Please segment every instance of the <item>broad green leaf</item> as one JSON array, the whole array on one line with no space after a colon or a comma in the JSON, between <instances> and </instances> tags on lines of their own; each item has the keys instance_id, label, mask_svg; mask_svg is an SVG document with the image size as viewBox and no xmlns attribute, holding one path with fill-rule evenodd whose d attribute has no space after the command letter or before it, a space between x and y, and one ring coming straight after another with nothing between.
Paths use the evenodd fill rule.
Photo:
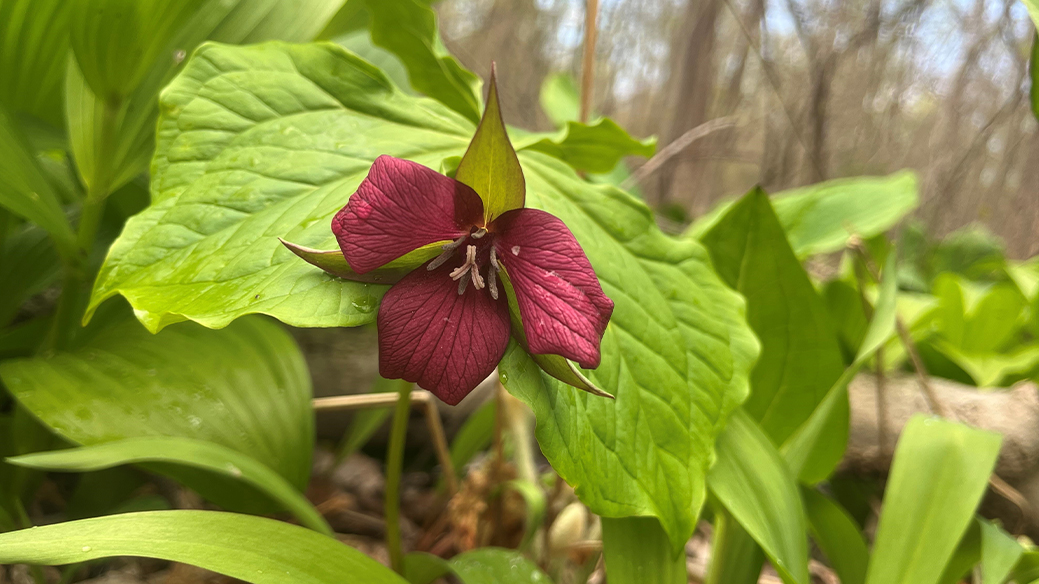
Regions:
<instances>
[{"instance_id":1,"label":"broad green leaf","mask_svg":"<svg viewBox=\"0 0 1039 584\"><path fill-rule=\"evenodd\" d=\"M1039 255L1027 260L1022 262L1012 261L1007 263L1006 271L1008 276L1014 283L1029 302L1039 298Z\"/></svg>"},{"instance_id":2,"label":"broad green leaf","mask_svg":"<svg viewBox=\"0 0 1039 584\"><path fill-rule=\"evenodd\" d=\"M402 95L374 68L333 45L266 45L247 47L204 46L163 95L164 113L153 177L153 205L129 221L102 268L91 305L119 293L129 299L141 321L154 330L188 318L211 327L222 327L244 314L261 311L295 326L349 326L373 321L385 287L333 279L293 255L277 241L277 236L318 250L335 248L329 224L381 153L407 158L433 168L464 151L474 128L467 120L435 101ZM704 250L695 242L677 241L660 233L648 207L613 187L589 185L564 163L537 152L520 153L528 187L527 204L558 215L576 235L617 309L603 339L603 366L582 374L617 396L616 402L583 393L543 375L522 351L512 352L501 369L511 391L534 408L542 451L594 512L609 517L638 515L659 517L677 550L687 541L704 497L704 477L716 435L729 412L746 396L748 371L757 351L738 296L719 281Z\"/></svg>"},{"instance_id":3,"label":"broad green leaf","mask_svg":"<svg viewBox=\"0 0 1039 584\"><path fill-rule=\"evenodd\" d=\"M483 200L485 217L488 222L507 211L523 207L525 200L525 185L522 167L509 138L502 115L494 71L492 67L486 108L468 148L458 165L455 176L457 180L473 188Z\"/></svg>"},{"instance_id":4,"label":"broad green leaf","mask_svg":"<svg viewBox=\"0 0 1039 584\"><path fill-rule=\"evenodd\" d=\"M332 537L334 533L319 513L291 483L262 463L240 452L218 444L184 437L154 436L122 440L66 450L29 454L7 459L9 463L28 468L56 471L89 472L125 465L154 462L169 463L197 468L220 474L252 485L265 493L295 515L303 525Z\"/></svg>"},{"instance_id":5,"label":"broad green leaf","mask_svg":"<svg viewBox=\"0 0 1039 584\"><path fill-rule=\"evenodd\" d=\"M333 539L300 527L264 518L208 511L177 510L125 514L50 525L0 535L0 563L31 563L49 565L61 565L119 556L140 556L190 564L254 584L340 584L345 576L367 584L404 584L404 580L366 555Z\"/></svg>"},{"instance_id":6,"label":"broad green leaf","mask_svg":"<svg viewBox=\"0 0 1039 584\"><path fill-rule=\"evenodd\" d=\"M616 401L574 391L541 372L520 350L509 350L500 368L507 389L530 406L538 419L537 436L543 452L562 477L573 486L589 509L603 517L657 516L676 550L687 541L704 498L704 471L709 464L714 440L727 415L745 397L747 371L758 349L742 318L742 306L717 278L703 249L662 235L645 205L613 187L589 185L558 160L533 152L521 152L528 186L528 205L543 209L563 219L583 246L606 292L617 305L602 342L603 363L596 371L583 371L597 386L616 396Z\"/></svg>"},{"instance_id":7,"label":"broad green leaf","mask_svg":"<svg viewBox=\"0 0 1039 584\"><path fill-rule=\"evenodd\" d=\"M983 287L968 281L961 276L946 273L935 279L934 294L939 298L939 331L952 345L969 353L987 353L1000 351L1013 342L1015 334L1019 332L1024 323L1023 313L1027 305L1027 300L1014 283L1001 283Z\"/></svg>"},{"instance_id":8,"label":"broad green leaf","mask_svg":"<svg viewBox=\"0 0 1039 584\"><path fill-rule=\"evenodd\" d=\"M925 584L937 582L971 520L985 490L999 452L1001 437L997 434L934 418L914 416L906 426L897 445L887 486L866 581L870 584Z\"/></svg>"},{"instance_id":9,"label":"broad green leaf","mask_svg":"<svg viewBox=\"0 0 1039 584\"><path fill-rule=\"evenodd\" d=\"M979 519L981 530L981 552L982 584L1001 584L1009 577L1010 573L1024 552L1022 546L1012 537L995 524L983 519Z\"/></svg>"},{"instance_id":10,"label":"broad green leaf","mask_svg":"<svg viewBox=\"0 0 1039 584\"><path fill-rule=\"evenodd\" d=\"M489 547L484 547L458 555L448 561L449 566L463 584L551 584L551 580L532 562L515 550Z\"/></svg>"},{"instance_id":11,"label":"broad green leaf","mask_svg":"<svg viewBox=\"0 0 1039 584\"><path fill-rule=\"evenodd\" d=\"M481 104L480 97L481 80L447 52L439 36L436 13L430 8L429 2L417 0L349 0L350 4L363 2L370 15L369 29L374 43L395 54L407 68L411 86L420 92L439 101L474 122L480 119Z\"/></svg>"},{"instance_id":12,"label":"broad green leaf","mask_svg":"<svg viewBox=\"0 0 1039 584\"><path fill-rule=\"evenodd\" d=\"M858 526L848 513L838 504L814 489L804 488L801 491L807 520L813 538L839 577L842 584L864 584L869 552L866 543Z\"/></svg>"},{"instance_id":13,"label":"broad green leaf","mask_svg":"<svg viewBox=\"0 0 1039 584\"><path fill-rule=\"evenodd\" d=\"M684 584L688 581L685 552L675 554L667 536L656 519L649 517L604 518L602 520L603 554L607 576L611 584L639 584L651 582L655 584Z\"/></svg>"},{"instance_id":14,"label":"broad green leaf","mask_svg":"<svg viewBox=\"0 0 1039 584\"><path fill-rule=\"evenodd\" d=\"M69 49L68 27L73 3L68 0L0 0L0 40L0 69L3 73L3 81L0 85L0 105L9 111L30 114L58 128L63 124L62 105L62 89Z\"/></svg>"},{"instance_id":15,"label":"broad green leaf","mask_svg":"<svg viewBox=\"0 0 1039 584\"><path fill-rule=\"evenodd\" d=\"M834 417L834 413L847 406L847 387L859 370L895 332L897 301L897 255L891 252L881 275L882 280L872 319L854 360L844 371L830 389L805 423L779 448L790 469L802 481L809 484L815 484L825 479L833 470L832 466L818 464L819 458L812 460L811 455L819 448Z\"/></svg>"},{"instance_id":16,"label":"broad green leaf","mask_svg":"<svg viewBox=\"0 0 1039 584\"><path fill-rule=\"evenodd\" d=\"M117 102L132 92L142 80L151 64L158 59L161 53L183 24L189 20L193 12L202 4L202 0L74 0L70 22L70 43L79 68L94 94L103 100ZM171 61L173 55L165 55Z\"/></svg>"},{"instance_id":17,"label":"broad green leaf","mask_svg":"<svg viewBox=\"0 0 1039 584\"><path fill-rule=\"evenodd\" d=\"M206 39L232 43L252 43L278 39L295 42L310 40L342 4L343 0L222 0L204 2L189 17L152 61L142 63L149 68L136 89L119 103L108 103L91 89L75 59L70 59L66 80L66 96L69 137L78 168L85 184L97 190L114 190L146 169L154 148L157 111L156 103L159 92L172 78L182 59Z\"/></svg>"},{"instance_id":18,"label":"broad green leaf","mask_svg":"<svg viewBox=\"0 0 1039 584\"><path fill-rule=\"evenodd\" d=\"M723 280L746 298L748 323L761 342L761 354L751 374L751 393L743 408L776 444L782 444L811 414L843 371L843 359L826 308L805 271L789 246L767 196L761 189L755 189L738 202L701 240L710 253L713 264ZM829 438L833 440L846 440L846 436Z\"/></svg>"},{"instance_id":19,"label":"broad green leaf","mask_svg":"<svg viewBox=\"0 0 1039 584\"><path fill-rule=\"evenodd\" d=\"M912 171L903 171L884 177L858 177L832 180L802 188L777 193L774 207L798 257L842 250L852 236L869 239L892 228L918 205L918 188L916 176Z\"/></svg>"},{"instance_id":20,"label":"broad green leaf","mask_svg":"<svg viewBox=\"0 0 1039 584\"><path fill-rule=\"evenodd\" d=\"M966 372L978 387L992 387L1019 380L1030 372L1039 362L1039 343L1032 343L1014 348L1004 353L972 353L964 351L953 345L939 339L929 344Z\"/></svg>"},{"instance_id":21,"label":"broad green leaf","mask_svg":"<svg viewBox=\"0 0 1039 584\"><path fill-rule=\"evenodd\" d=\"M242 48L208 45L201 49L163 95L158 145L152 182L153 205L129 221L120 239L114 244L96 282L90 308L118 293L128 298L142 321L153 331L188 318L209 327L223 327L242 314L266 313L295 326L353 326L373 321L383 287L338 280L303 262L278 242L278 236L316 250L336 248L329 223L367 173L370 164L379 154L391 154L436 167L443 157L463 153L473 128L467 121L434 101L405 96L374 68L332 44L290 46L271 44Z\"/></svg>"},{"instance_id":22,"label":"broad green leaf","mask_svg":"<svg viewBox=\"0 0 1039 584\"><path fill-rule=\"evenodd\" d=\"M965 580L971 581L971 573L981 560L981 534L979 521L975 520L970 524L943 570L941 576L938 580L938 584L959 584Z\"/></svg>"},{"instance_id":23,"label":"broad green leaf","mask_svg":"<svg viewBox=\"0 0 1039 584\"><path fill-rule=\"evenodd\" d=\"M885 177L857 177L837 179L777 193L772 196L772 204L797 257L804 258L811 255L838 251L844 248L852 236L868 239L884 232L893 227L918 205L918 188L915 174L910 171L902 171ZM729 202L721 205L694 223L686 233L688 237L697 238L711 229L733 203Z\"/></svg>"},{"instance_id":24,"label":"broad green leaf","mask_svg":"<svg viewBox=\"0 0 1039 584\"><path fill-rule=\"evenodd\" d=\"M428 584L451 573L451 569L447 561L440 557L426 552L409 552L404 559L403 577L411 584Z\"/></svg>"},{"instance_id":25,"label":"broad green leaf","mask_svg":"<svg viewBox=\"0 0 1039 584\"><path fill-rule=\"evenodd\" d=\"M787 584L805 584L809 583L808 566L807 535L804 512L796 484L786 464L762 429L743 410L736 410L717 442L718 459L708 474L708 484L711 492L740 525L765 552L773 566Z\"/></svg>"},{"instance_id":26,"label":"broad green leaf","mask_svg":"<svg viewBox=\"0 0 1039 584\"><path fill-rule=\"evenodd\" d=\"M211 331L194 324L179 325L155 336L127 317L97 332L88 331L79 348L54 356L6 361L0 364L0 378L14 397L55 432L76 444L93 445L131 438L155 436L187 437L212 442L263 462L301 492L307 486L314 437L310 382L303 358L291 337L276 325L258 317L241 320L223 331ZM180 468L174 475L223 507L257 510L269 508L269 500L250 487L207 473Z\"/></svg>"},{"instance_id":27,"label":"broad green leaf","mask_svg":"<svg viewBox=\"0 0 1039 584\"><path fill-rule=\"evenodd\" d=\"M76 244L74 235L56 194L42 172L28 142L12 116L0 106L0 206L42 227L53 237L58 248L67 259L76 259Z\"/></svg>"},{"instance_id":28,"label":"broad green leaf","mask_svg":"<svg viewBox=\"0 0 1039 584\"><path fill-rule=\"evenodd\" d=\"M517 148L535 150L558 158L576 169L596 173L607 173L614 169L624 156L637 156L650 157L655 153L657 141L654 136L641 141L634 138L609 118L602 118L590 125L574 121L567 122L565 128L551 134L534 133L523 136L517 143Z\"/></svg>"},{"instance_id":29,"label":"broad green leaf","mask_svg":"<svg viewBox=\"0 0 1039 584\"><path fill-rule=\"evenodd\" d=\"M579 116L580 104L579 90L575 81L572 76L566 73L556 73L546 77L542 83L539 94L539 100L542 110L557 128L563 128L568 122L577 120Z\"/></svg>"}]
</instances>

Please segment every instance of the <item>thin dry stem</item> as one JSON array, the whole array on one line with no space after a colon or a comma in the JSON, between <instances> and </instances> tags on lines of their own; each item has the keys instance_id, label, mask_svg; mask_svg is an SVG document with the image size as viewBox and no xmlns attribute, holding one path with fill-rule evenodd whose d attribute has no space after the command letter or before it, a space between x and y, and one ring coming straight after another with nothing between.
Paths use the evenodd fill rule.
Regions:
<instances>
[{"instance_id":1,"label":"thin dry stem","mask_svg":"<svg viewBox=\"0 0 1039 584\"><path fill-rule=\"evenodd\" d=\"M598 0L586 0L585 39L582 66L581 101L580 106L580 119L581 123L587 123L591 112L594 87L595 53L597 34Z\"/></svg>"},{"instance_id":2,"label":"thin dry stem","mask_svg":"<svg viewBox=\"0 0 1039 584\"><path fill-rule=\"evenodd\" d=\"M410 405L414 408L417 404L423 407L428 427L432 436L435 453L442 470L448 495L452 496L458 491L458 479L452 460L448 444L434 397L429 391L416 389L410 393ZM349 411L392 406L397 403L398 395L393 392L314 398L311 405L315 411Z\"/></svg>"}]
</instances>

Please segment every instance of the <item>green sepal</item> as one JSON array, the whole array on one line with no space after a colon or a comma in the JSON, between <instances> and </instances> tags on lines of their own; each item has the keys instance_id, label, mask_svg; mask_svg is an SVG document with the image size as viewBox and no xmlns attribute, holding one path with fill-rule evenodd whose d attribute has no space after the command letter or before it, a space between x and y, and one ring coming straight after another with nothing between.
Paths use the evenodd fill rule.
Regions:
<instances>
[{"instance_id":1,"label":"green sepal","mask_svg":"<svg viewBox=\"0 0 1039 584\"><path fill-rule=\"evenodd\" d=\"M353 270L340 250L320 250L306 247L278 238L282 244L300 258L333 276L348 280L366 283L383 284L393 284L399 281L412 270L441 253L443 244L450 242L436 242L419 248L374 270L361 274Z\"/></svg>"},{"instance_id":2,"label":"green sepal","mask_svg":"<svg viewBox=\"0 0 1039 584\"><path fill-rule=\"evenodd\" d=\"M525 204L525 182L519 160L509 139L501 113L496 83L495 69L493 63L485 110L475 134L457 168L455 179L473 188L483 200L485 221L489 223L498 216L509 210L523 208Z\"/></svg>"},{"instance_id":3,"label":"green sepal","mask_svg":"<svg viewBox=\"0 0 1039 584\"><path fill-rule=\"evenodd\" d=\"M498 275L507 298L509 307L511 326L511 333L514 339L541 369L553 377L576 388L598 396L615 399L615 396L598 387L581 372L579 368L563 356L551 354L533 354L529 350L521 315L514 289L503 266L501 266Z\"/></svg>"}]
</instances>

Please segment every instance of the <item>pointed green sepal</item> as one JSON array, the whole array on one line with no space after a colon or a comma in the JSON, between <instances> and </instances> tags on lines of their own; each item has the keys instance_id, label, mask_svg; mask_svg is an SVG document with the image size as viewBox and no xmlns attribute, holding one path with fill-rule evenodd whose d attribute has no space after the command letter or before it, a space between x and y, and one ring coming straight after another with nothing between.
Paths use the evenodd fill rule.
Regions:
<instances>
[{"instance_id":1,"label":"pointed green sepal","mask_svg":"<svg viewBox=\"0 0 1039 584\"><path fill-rule=\"evenodd\" d=\"M353 270L340 250L325 251L306 247L278 238L282 244L300 258L333 276L348 280L366 283L383 284L392 284L397 282L412 270L438 255L444 242L439 242L419 248L381 267L363 274L359 274Z\"/></svg>"},{"instance_id":2,"label":"pointed green sepal","mask_svg":"<svg viewBox=\"0 0 1039 584\"><path fill-rule=\"evenodd\" d=\"M507 211L523 207L525 202L525 183L522 170L516 153L508 137L501 113L494 65L492 64L486 107L476 132L456 171L455 179L475 189L483 201L485 219L487 223Z\"/></svg>"}]
</instances>

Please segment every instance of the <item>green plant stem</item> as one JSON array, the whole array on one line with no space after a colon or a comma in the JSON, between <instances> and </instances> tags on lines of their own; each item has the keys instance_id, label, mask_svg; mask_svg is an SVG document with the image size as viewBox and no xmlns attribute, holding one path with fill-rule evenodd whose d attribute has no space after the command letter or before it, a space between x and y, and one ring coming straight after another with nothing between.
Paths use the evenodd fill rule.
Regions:
<instances>
[{"instance_id":1,"label":"green plant stem","mask_svg":"<svg viewBox=\"0 0 1039 584\"><path fill-rule=\"evenodd\" d=\"M105 202L111 191L112 180L120 105L110 101L105 106L100 133L97 140L99 153L81 210L76 237L79 257L76 262L66 262L63 284L51 330L44 348L50 351L60 350L67 347L79 323L79 318L83 303L83 285L93 277L90 267L90 259L103 215Z\"/></svg>"},{"instance_id":2,"label":"green plant stem","mask_svg":"<svg viewBox=\"0 0 1039 584\"><path fill-rule=\"evenodd\" d=\"M387 462L384 510L386 525L386 541L392 569L402 575L404 567L400 521L400 486L402 475L404 450L410 411L410 395L413 384L402 382L393 415Z\"/></svg>"}]
</instances>

